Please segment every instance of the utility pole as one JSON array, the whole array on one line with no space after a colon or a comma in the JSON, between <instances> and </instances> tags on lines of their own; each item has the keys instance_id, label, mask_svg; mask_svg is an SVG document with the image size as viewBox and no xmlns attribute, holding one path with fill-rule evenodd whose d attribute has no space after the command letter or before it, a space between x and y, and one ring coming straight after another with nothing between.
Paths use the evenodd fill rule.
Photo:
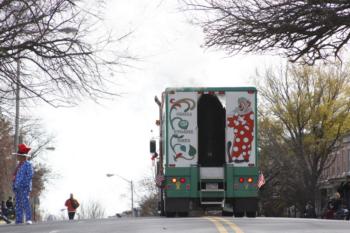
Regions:
<instances>
[{"instance_id":1,"label":"utility pole","mask_svg":"<svg viewBox=\"0 0 350 233\"><path fill-rule=\"evenodd\" d=\"M132 217L136 216L134 214L134 209L133 202L134 204L133 195L134 191L132 190L134 190L133 186L133 182L131 179L130 183L131 187L131 212L132 210L131 214L132 212Z\"/></svg>"},{"instance_id":2,"label":"utility pole","mask_svg":"<svg viewBox=\"0 0 350 233\"><path fill-rule=\"evenodd\" d=\"M16 100L15 105L16 108L15 113L15 125L14 144L14 150L16 153L17 147L17 146L19 143L19 124L20 106L20 61L19 56L16 60L17 64L16 83L16 88L15 92L16 96L15 95Z\"/></svg>"},{"instance_id":3,"label":"utility pole","mask_svg":"<svg viewBox=\"0 0 350 233\"><path fill-rule=\"evenodd\" d=\"M131 180L129 180L117 174L115 174L109 173L105 175L108 177L116 176L129 183L130 184L131 194L131 211L132 217L136 216L134 214L134 196L133 198L134 190L133 181Z\"/></svg>"}]
</instances>

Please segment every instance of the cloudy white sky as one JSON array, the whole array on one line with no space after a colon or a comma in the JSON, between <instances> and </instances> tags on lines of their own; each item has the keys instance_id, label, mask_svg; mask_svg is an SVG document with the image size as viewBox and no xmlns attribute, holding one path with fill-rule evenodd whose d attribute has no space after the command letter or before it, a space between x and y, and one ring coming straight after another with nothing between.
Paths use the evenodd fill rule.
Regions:
<instances>
[{"instance_id":1,"label":"cloudy white sky","mask_svg":"<svg viewBox=\"0 0 350 233\"><path fill-rule=\"evenodd\" d=\"M117 32L123 32L130 28L136 30L126 42L131 52L142 59L138 62L133 64L135 68L124 69L125 73L114 74L118 84L118 90L123 95L111 101L104 101L100 106L87 100L82 102L78 107L55 109L49 106L42 106L35 110L36 114L41 117L47 130L57 136L54 145L57 150L47 152L46 157L49 165L58 178L51 180L41 202L42 209L47 213L59 214L71 192L82 202L87 202L91 200L99 201L106 210L108 215L130 209L130 195L128 183L117 177L106 178L106 173L116 173L136 183L136 201L138 192L137 182L145 176L150 175L152 166L149 151L149 140L156 135L155 121L158 115L158 108L154 101L154 96L159 95L166 87L195 86L222 86L226 87L252 85L251 79L254 75L256 68L263 69L273 63L279 61L279 57L244 55L229 57L222 51L208 50L202 48L203 36L201 29L188 22L189 16L181 12L177 1L173 0L154 0L150 1L130 0L106 1L105 24Z\"/></svg>"}]
</instances>

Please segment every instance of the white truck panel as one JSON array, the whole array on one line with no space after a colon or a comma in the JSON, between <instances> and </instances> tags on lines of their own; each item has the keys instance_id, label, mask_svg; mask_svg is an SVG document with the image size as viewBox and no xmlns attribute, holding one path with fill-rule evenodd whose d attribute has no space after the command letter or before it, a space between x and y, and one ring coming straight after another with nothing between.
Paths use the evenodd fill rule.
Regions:
<instances>
[{"instance_id":1,"label":"white truck panel","mask_svg":"<svg viewBox=\"0 0 350 233\"><path fill-rule=\"evenodd\" d=\"M167 118L168 126L168 164L172 166L181 167L188 167L197 164L198 160L198 139L197 116L197 102L198 96L197 92L176 92L173 94L169 94L168 99L168 114Z\"/></svg>"},{"instance_id":2,"label":"white truck panel","mask_svg":"<svg viewBox=\"0 0 350 233\"><path fill-rule=\"evenodd\" d=\"M255 99L256 92L244 91L237 92L226 92L226 156L226 162L231 163L235 166L243 167L248 166L256 166L256 140L255 135L256 127L255 116L256 112L255 103L256 97Z\"/></svg>"}]
</instances>

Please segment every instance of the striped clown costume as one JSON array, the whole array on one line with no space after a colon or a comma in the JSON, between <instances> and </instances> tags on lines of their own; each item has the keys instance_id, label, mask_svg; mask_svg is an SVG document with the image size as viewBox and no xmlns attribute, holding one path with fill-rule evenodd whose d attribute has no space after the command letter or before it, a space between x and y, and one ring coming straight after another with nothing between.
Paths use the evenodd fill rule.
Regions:
<instances>
[{"instance_id":1,"label":"striped clown costume","mask_svg":"<svg viewBox=\"0 0 350 233\"><path fill-rule=\"evenodd\" d=\"M15 198L16 224L20 224L24 222L23 221L24 213L26 220L27 224L31 224L32 215L31 210L29 196L32 190L32 186L33 168L31 163L26 159L29 157L28 153L30 149L24 144L18 144L18 153L15 153L18 157L19 162L14 173L13 178L13 190L15 194Z\"/></svg>"}]
</instances>

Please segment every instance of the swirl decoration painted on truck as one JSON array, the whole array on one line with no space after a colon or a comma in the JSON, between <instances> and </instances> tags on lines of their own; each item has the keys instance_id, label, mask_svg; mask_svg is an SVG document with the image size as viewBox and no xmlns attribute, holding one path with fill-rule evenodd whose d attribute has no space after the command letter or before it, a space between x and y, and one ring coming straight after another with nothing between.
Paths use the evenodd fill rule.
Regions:
<instances>
[{"instance_id":1,"label":"swirl decoration painted on truck","mask_svg":"<svg viewBox=\"0 0 350 233\"><path fill-rule=\"evenodd\" d=\"M197 103L192 99L188 98L184 98L176 101L173 99L170 100L171 107L170 110L170 126L174 133L170 138L170 146L173 153L174 159L176 161L179 159L189 160L193 160L197 152L196 148L191 144L191 140L185 135L194 134L193 129L189 129L190 123L186 118L192 115L191 111L195 109Z\"/></svg>"}]
</instances>

